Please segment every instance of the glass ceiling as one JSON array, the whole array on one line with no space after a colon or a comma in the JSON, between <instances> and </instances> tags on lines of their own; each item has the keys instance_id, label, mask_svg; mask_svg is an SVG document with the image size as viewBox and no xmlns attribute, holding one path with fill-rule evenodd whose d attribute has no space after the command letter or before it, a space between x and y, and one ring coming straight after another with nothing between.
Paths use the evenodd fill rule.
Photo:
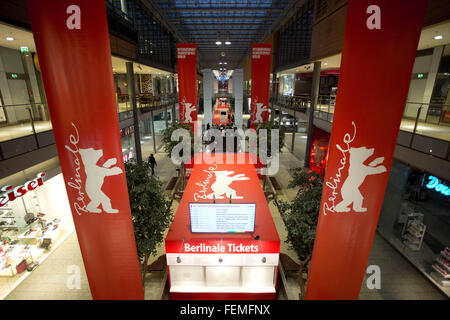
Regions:
<instances>
[{"instance_id":1,"label":"glass ceiling","mask_svg":"<svg viewBox=\"0 0 450 320\"><path fill-rule=\"evenodd\" d=\"M284 11L294 0L245 0L241 1L233 0L156 0L156 2L169 19L171 23L183 37L186 42L196 43L202 65L215 69L222 67L219 62L227 61L227 69L233 69L242 66L246 57L250 52L251 44L263 41ZM215 41L220 41L222 45L217 45ZM230 41L229 46L224 43Z\"/></svg>"}]
</instances>

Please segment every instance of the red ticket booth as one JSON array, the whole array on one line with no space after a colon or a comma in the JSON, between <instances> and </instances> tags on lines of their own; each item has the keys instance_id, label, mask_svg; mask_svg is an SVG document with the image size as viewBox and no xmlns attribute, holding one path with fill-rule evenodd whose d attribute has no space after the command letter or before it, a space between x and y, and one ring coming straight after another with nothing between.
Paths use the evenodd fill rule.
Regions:
<instances>
[{"instance_id":1,"label":"red ticket booth","mask_svg":"<svg viewBox=\"0 0 450 320\"><path fill-rule=\"evenodd\" d=\"M216 162L209 164L195 164L185 191L165 241L171 299L275 299L280 245L280 240L258 177L253 164L220 164Z\"/></svg>"}]
</instances>

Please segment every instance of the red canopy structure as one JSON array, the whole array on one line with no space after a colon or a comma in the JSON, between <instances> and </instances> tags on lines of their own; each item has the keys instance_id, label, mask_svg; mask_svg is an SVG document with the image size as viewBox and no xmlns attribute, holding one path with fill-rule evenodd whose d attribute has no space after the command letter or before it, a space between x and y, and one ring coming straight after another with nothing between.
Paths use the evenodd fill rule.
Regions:
<instances>
[{"instance_id":1,"label":"red canopy structure","mask_svg":"<svg viewBox=\"0 0 450 320\"><path fill-rule=\"evenodd\" d=\"M249 155L245 154L246 164L226 163L226 154L220 154L214 163L195 164L187 186L177 210L174 220L165 239L166 254L169 273L171 299L275 299L277 272L280 246L280 240L254 165L249 163ZM200 203L213 203L215 197L215 204L228 204L231 196L231 203L256 204L254 231L239 233L191 233L190 205ZM233 154L235 161L238 155Z\"/></svg>"}]
</instances>

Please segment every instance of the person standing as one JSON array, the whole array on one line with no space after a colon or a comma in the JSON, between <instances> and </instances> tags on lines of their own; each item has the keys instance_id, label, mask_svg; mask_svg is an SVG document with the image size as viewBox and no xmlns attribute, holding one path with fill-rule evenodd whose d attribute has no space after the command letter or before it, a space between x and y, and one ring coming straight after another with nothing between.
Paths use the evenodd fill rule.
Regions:
<instances>
[{"instance_id":1,"label":"person standing","mask_svg":"<svg viewBox=\"0 0 450 320\"><path fill-rule=\"evenodd\" d=\"M152 176L154 176L155 170L154 172L154 167L157 166L156 160L153 155L154 154L150 154L150 156L148 160L149 165L152 171Z\"/></svg>"}]
</instances>

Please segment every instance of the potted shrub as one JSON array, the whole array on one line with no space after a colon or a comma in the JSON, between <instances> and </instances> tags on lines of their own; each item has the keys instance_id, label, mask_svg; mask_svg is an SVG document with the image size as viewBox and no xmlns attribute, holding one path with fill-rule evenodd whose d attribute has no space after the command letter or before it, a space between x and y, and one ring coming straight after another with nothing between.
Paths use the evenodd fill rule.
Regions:
<instances>
[{"instance_id":1,"label":"potted shrub","mask_svg":"<svg viewBox=\"0 0 450 320\"><path fill-rule=\"evenodd\" d=\"M286 241L297 254L300 261L298 273L298 282L301 290L299 299L303 299L305 294L306 284L303 275L308 274L309 268L309 263L311 259L315 237L323 186L323 180L321 176L308 169L299 168L293 170L293 177L288 186L289 188L300 187L295 198L289 202L278 201L277 206L286 227L288 233Z\"/></svg>"},{"instance_id":2,"label":"potted shrub","mask_svg":"<svg viewBox=\"0 0 450 320\"><path fill-rule=\"evenodd\" d=\"M142 284L144 285L148 261L151 255L156 255L158 246L164 239L165 230L169 227L173 217L171 209L172 202L168 200L164 194L163 183L149 175L149 168L147 164L140 164L132 162L126 162L125 167L126 175L131 211L135 237L138 256L141 267Z\"/></svg>"}]
</instances>

